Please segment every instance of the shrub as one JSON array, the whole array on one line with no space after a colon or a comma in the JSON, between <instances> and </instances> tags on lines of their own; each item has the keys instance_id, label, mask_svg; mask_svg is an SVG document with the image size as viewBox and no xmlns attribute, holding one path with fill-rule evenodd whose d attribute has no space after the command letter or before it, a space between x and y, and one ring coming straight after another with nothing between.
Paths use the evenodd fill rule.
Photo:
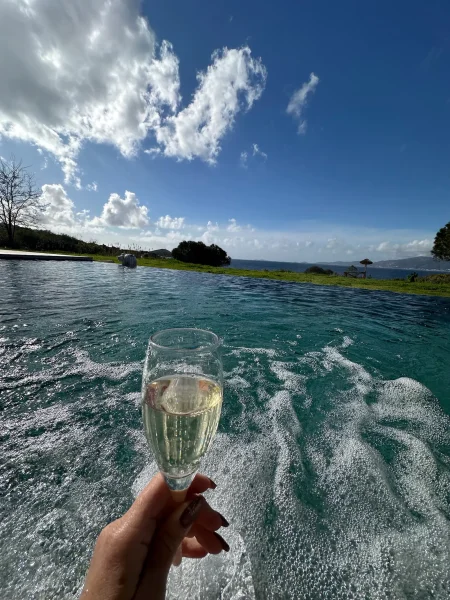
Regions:
<instances>
[{"instance_id":1,"label":"shrub","mask_svg":"<svg viewBox=\"0 0 450 600\"><path fill-rule=\"evenodd\" d=\"M335 274L334 273L331 269L324 269L318 266L311 266L305 270L305 273L310 274L331 275Z\"/></svg>"},{"instance_id":2,"label":"shrub","mask_svg":"<svg viewBox=\"0 0 450 600\"><path fill-rule=\"evenodd\" d=\"M434 242L433 248L430 253L437 259L448 261L450 260L450 221L442 228L437 232Z\"/></svg>"},{"instance_id":3,"label":"shrub","mask_svg":"<svg viewBox=\"0 0 450 600\"><path fill-rule=\"evenodd\" d=\"M450 284L450 273L435 273L437 274L432 274L425 276L420 277L419 276L418 281L422 282L435 283Z\"/></svg>"},{"instance_id":4,"label":"shrub","mask_svg":"<svg viewBox=\"0 0 450 600\"><path fill-rule=\"evenodd\" d=\"M231 260L224 250L215 244L208 246L202 242L188 241L182 241L172 252L173 258L185 262L213 266L218 266L229 265Z\"/></svg>"}]
</instances>

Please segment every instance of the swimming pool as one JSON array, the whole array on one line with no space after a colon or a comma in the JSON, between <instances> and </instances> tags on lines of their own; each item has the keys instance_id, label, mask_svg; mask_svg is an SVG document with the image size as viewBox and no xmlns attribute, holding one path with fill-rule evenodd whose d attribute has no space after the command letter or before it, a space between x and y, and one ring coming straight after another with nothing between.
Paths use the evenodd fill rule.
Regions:
<instances>
[{"instance_id":1,"label":"swimming pool","mask_svg":"<svg viewBox=\"0 0 450 600\"><path fill-rule=\"evenodd\" d=\"M176 326L195 326L213 330L223 338L225 398L219 433L203 467L219 486L208 498L232 523L225 535L233 551L198 563L187 561L172 576L169 597L241 599L257 598L448 598L450 553L450 300L145 268L132 271L110 264L46 263L0 261L0 339L1 455L0 586L2 598L77 598L95 538L105 524L123 513L155 469L143 436L139 407L140 376L148 338L156 330Z\"/></svg>"}]
</instances>

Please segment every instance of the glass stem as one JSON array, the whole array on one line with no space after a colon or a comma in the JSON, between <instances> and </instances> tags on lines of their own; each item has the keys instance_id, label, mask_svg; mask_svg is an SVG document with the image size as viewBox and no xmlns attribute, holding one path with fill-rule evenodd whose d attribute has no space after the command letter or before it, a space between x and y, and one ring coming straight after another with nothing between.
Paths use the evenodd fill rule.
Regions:
<instances>
[{"instance_id":1,"label":"glass stem","mask_svg":"<svg viewBox=\"0 0 450 600\"><path fill-rule=\"evenodd\" d=\"M174 478L167 475L163 473L166 482L171 492L175 492L177 497L180 496L179 492L186 492L192 482L194 478L196 473L195 472L183 477Z\"/></svg>"}]
</instances>

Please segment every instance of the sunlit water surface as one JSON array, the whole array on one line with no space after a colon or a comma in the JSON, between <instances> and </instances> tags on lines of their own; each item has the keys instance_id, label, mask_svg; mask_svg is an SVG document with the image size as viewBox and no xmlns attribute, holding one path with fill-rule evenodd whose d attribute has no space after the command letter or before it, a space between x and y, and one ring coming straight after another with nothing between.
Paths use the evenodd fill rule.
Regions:
<instances>
[{"instance_id":1,"label":"sunlit water surface","mask_svg":"<svg viewBox=\"0 0 450 600\"><path fill-rule=\"evenodd\" d=\"M140 268L131 272L115 265L0 261L0 403L1 413L0 594L3 599L76 599L95 539L103 525L122 514L155 469L143 436L139 406L140 377L148 336L157 329L176 326L194 326L211 329L224 338L225 400L218 435L203 468L219 485L208 498L233 524L224 534L232 548L230 553L198 562L186 561L171 577L169 598L218 599L448 598L450 554L450 300Z\"/></svg>"}]
</instances>

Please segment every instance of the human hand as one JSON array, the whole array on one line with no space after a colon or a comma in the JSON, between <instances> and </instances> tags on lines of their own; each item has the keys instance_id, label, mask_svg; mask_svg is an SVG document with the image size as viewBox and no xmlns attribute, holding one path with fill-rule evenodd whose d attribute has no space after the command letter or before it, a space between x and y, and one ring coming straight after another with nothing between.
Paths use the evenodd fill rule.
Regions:
<instances>
[{"instance_id":1,"label":"human hand","mask_svg":"<svg viewBox=\"0 0 450 600\"><path fill-rule=\"evenodd\" d=\"M222 515L211 508L201 493L217 486L205 475L196 475L189 489L185 502L178 504L174 502L162 475L158 474L147 485L124 516L106 526L98 537L80 600L164 600L168 574L172 563L179 564L182 556L192 558L202 558L209 553L214 554L229 550L229 546L215 530L229 525Z\"/></svg>"}]
</instances>

